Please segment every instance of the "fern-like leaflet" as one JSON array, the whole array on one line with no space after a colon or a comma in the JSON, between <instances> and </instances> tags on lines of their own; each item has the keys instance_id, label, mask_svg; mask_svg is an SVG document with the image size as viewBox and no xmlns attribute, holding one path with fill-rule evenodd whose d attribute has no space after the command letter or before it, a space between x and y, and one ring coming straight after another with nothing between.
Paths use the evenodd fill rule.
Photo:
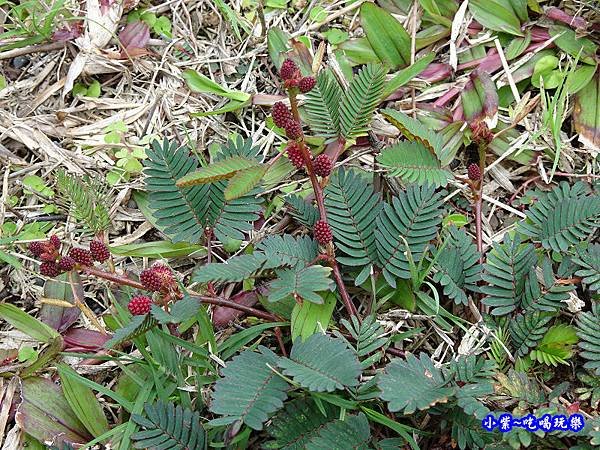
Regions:
<instances>
[{"instance_id":1,"label":"fern-like leaflet","mask_svg":"<svg viewBox=\"0 0 600 450\"><path fill-rule=\"evenodd\" d=\"M587 188L583 182L579 182L570 187L565 181L547 193L540 193L536 203L528 210L526 219L520 223L519 231L528 236L535 242L541 242L543 247L558 252L564 252L571 246L587 238L600 224L600 196L587 194Z\"/></svg>"},{"instance_id":2,"label":"fern-like leaflet","mask_svg":"<svg viewBox=\"0 0 600 450\"><path fill-rule=\"evenodd\" d=\"M179 187L176 181L197 169L197 161L189 154L189 150L177 147L175 143L170 144L165 140L162 145L155 140L147 152L148 158L145 162L146 185L149 192L149 205L157 219L157 226L175 242L199 242L203 236L206 227L213 227L216 237L223 241L231 239L244 239L244 233L251 229L253 221L257 219L261 201L255 197L258 191L254 190L243 196L227 202L224 195L227 185L226 181L188 187ZM218 156L232 157L222 153Z\"/></svg>"},{"instance_id":3,"label":"fern-like leaflet","mask_svg":"<svg viewBox=\"0 0 600 450\"><path fill-rule=\"evenodd\" d=\"M592 370L598 375L600 375L600 307L596 304L594 304L591 311L579 313L577 317L577 334L581 340L578 345L582 351L580 355L588 361L584 365L585 368Z\"/></svg>"},{"instance_id":4,"label":"fern-like leaflet","mask_svg":"<svg viewBox=\"0 0 600 450\"><path fill-rule=\"evenodd\" d=\"M444 294L453 299L456 304L468 304L467 291L478 292L477 282L481 279L481 266L479 263L479 253L472 239L468 236L464 230L452 226L449 230L448 242L444 248L440 250L435 261L436 272L433 277L434 282L439 283L444 287Z\"/></svg>"},{"instance_id":5,"label":"fern-like leaflet","mask_svg":"<svg viewBox=\"0 0 600 450\"><path fill-rule=\"evenodd\" d=\"M576 272L576 275L582 277L585 284L588 285L589 289L596 291L600 291L600 244L592 244L584 251L579 251L573 259L574 262L582 268Z\"/></svg>"},{"instance_id":6,"label":"fern-like leaflet","mask_svg":"<svg viewBox=\"0 0 600 450\"><path fill-rule=\"evenodd\" d=\"M346 265L364 267L356 279L354 284L359 285L368 277L371 267L377 264L377 252L374 232L376 219L380 212L382 207L379 195L375 193L371 185L355 171L341 169L335 172L324 192L325 198L325 204L328 214L328 221L332 229L336 245L345 255L335 257L339 262Z\"/></svg>"},{"instance_id":7,"label":"fern-like leaflet","mask_svg":"<svg viewBox=\"0 0 600 450\"><path fill-rule=\"evenodd\" d=\"M552 318L550 314L544 314L537 311L517 315L509 324L509 329L513 347L517 356L525 356L529 353L530 349L535 347L545 334L549 327L548 325Z\"/></svg>"},{"instance_id":8,"label":"fern-like leaflet","mask_svg":"<svg viewBox=\"0 0 600 450\"><path fill-rule=\"evenodd\" d=\"M172 402L166 403L159 401L157 403L144 405L146 417L136 414L132 414L132 421L146 429L135 433L131 436L134 448L147 449L167 449L176 448L190 450L203 450L205 446L205 433L201 423L200 413L183 408L179 405L175 406Z\"/></svg>"},{"instance_id":9,"label":"fern-like leaflet","mask_svg":"<svg viewBox=\"0 0 600 450\"><path fill-rule=\"evenodd\" d=\"M451 172L442 168L438 157L424 146L421 142L416 141L412 142L406 141L401 141L385 149L377 158L377 162L382 166L388 169L390 175L400 178L407 183L428 184L438 187L445 187L452 176Z\"/></svg>"},{"instance_id":10,"label":"fern-like leaflet","mask_svg":"<svg viewBox=\"0 0 600 450\"><path fill-rule=\"evenodd\" d=\"M515 310L522 300L525 286L525 280L527 275L536 262L536 258L533 245L529 244L522 244L518 235L512 237L506 233L503 244L495 244L488 255L483 278L487 285L481 287L481 291L488 296L481 301L494 309L490 312L494 315L505 315Z\"/></svg>"},{"instance_id":11,"label":"fern-like leaflet","mask_svg":"<svg viewBox=\"0 0 600 450\"><path fill-rule=\"evenodd\" d=\"M339 114L340 102L343 95L343 92L339 84L330 70L324 70L317 76L316 85L306 96L306 101L304 105L308 123L313 133L328 140L337 138L340 134L340 123Z\"/></svg>"},{"instance_id":12,"label":"fern-like leaflet","mask_svg":"<svg viewBox=\"0 0 600 450\"><path fill-rule=\"evenodd\" d=\"M442 218L442 201L441 194L435 192L433 187L411 185L397 197L392 198L392 204L385 204L377 219L375 237L379 263L385 278L391 286L396 287L395 277L406 279L411 278L409 259L409 254L415 264L420 262L431 240L435 237Z\"/></svg>"}]
</instances>

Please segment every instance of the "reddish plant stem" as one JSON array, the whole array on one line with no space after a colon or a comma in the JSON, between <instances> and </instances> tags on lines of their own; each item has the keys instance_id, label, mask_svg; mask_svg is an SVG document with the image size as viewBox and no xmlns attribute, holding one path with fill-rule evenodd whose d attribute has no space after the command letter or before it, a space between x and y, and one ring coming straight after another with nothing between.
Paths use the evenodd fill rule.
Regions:
<instances>
[{"instance_id":1,"label":"reddish plant stem","mask_svg":"<svg viewBox=\"0 0 600 450\"><path fill-rule=\"evenodd\" d=\"M275 335L277 339L279 346L283 356L286 357L288 356L283 340L283 337L282 332L280 327L276 327L275 330Z\"/></svg>"},{"instance_id":2,"label":"reddish plant stem","mask_svg":"<svg viewBox=\"0 0 600 450\"><path fill-rule=\"evenodd\" d=\"M311 155L309 150L305 145L303 132L299 140L299 144L304 160L306 166L306 170L310 178L321 220L327 222L327 215L324 200L323 191L321 186L314 171ZM334 251L333 244L331 244L331 263L335 280L346 309L351 316L356 316L360 320L355 307L347 291L342 279L340 270L334 257ZM294 119L301 123L298 107L298 104L295 92L291 91L289 95L291 111Z\"/></svg>"},{"instance_id":3,"label":"reddish plant stem","mask_svg":"<svg viewBox=\"0 0 600 450\"><path fill-rule=\"evenodd\" d=\"M281 321L281 319L275 315L247 306L238 304L232 301L215 297L203 296L199 294L188 292L190 296L197 298L204 303L220 306L223 306L245 312L256 317L271 321ZM84 273L108 280L117 284L129 286L141 290L147 291L147 289L140 283L127 277L108 272L91 267L87 267L83 269Z\"/></svg>"}]
</instances>

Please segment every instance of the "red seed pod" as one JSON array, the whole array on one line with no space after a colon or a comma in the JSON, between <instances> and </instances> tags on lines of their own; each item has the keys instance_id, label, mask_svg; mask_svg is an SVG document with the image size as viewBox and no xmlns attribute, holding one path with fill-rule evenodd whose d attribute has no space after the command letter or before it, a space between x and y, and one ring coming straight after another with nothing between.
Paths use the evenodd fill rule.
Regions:
<instances>
[{"instance_id":1,"label":"red seed pod","mask_svg":"<svg viewBox=\"0 0 600 450\"><path fill-rule=\"evenodd\" d=\"M68 256L63 256L58 262L58 268L59 268L61 272L67 272L73 270L75 266L76 262L72 257Z\"/></svg>"},{"instance_id":2,"label":"red seed pod","mask_svg":"<svg viewBox=\"0 0 600 450\"><path fill-rule=\"evenodd\" d=\"M93 240L90 244L90 251L94 260L102 263L110 258L110 253L108 248L102 241L98 240Z\"/></svg>"},{"instance_id":3,"label":"red seed pod","mask_svg":"<svg viewBox=\"0 0 600 450\"><path fill-rule=\"evenodd\" d=\"M324 154L320 154L315 160L313 165L315 172L318 176L325 177L329 176L331 173L333 168L333 164L331 160L328 156Z\"/></svg>"},{"instance_id":4,"label":"red seed pod","mask_svg":"<svg viewBox=\"0 0 600 450\"><path fill-rule=\"evenodd\" d=\"M298 86L299 90L303 93L307 93L313 89L316 83L316 81L314 77L310 76L308 77L304 77L298 82Z\"/></svg>"},{"instance_id":5,"label":"red seed pod","mask_svg":"<svg viewBox=\"0 0 600 450\"><path fill-rule=\"evenodd\" d=\"M91 252L85 249L77 248L71 248L69 252L69 256L79 264L83 266L93 266L93 258Z\"/></svg>"},{"instance_id":6,"label":"red seed pod","mask_svg":"<svg viewBox=\"0 0 600 450\"><path fill-rule=\"evenodd\" d=\"M290 121L285 128L286 134L289 139L293 139L294 140L298 139L303 136L302 135L302 128L301 124L297 121L295 120Z\"/></svg>"},{"instance_id":7,"label":"red seed pod","mask_svg":"<svg viewBox=\"0 0 600 450\"><path fill-rule=\"evenodd\" d=\"M298 67L294 61L288 58L283 63L280 69L280 75L283 80L289 80L297 77L299 73Z\"/></svg>"},{"instance_id":8,"label":"red seed pod","mask_svg":"<svg viewBox=\"0 0 600 450\"><path fill-rule=\"evenodd\" d=\"M302 168L304 165L304 159L300 147L296 141L290 141L286 148L288 158L292 164L298 169Z\"/></svg>"},{"instance_id":9,"label":"red seed pod","mask_svg":"<svg viewBox=\"0 0 600 450\"><path fill-rule=\"evenodd\" d=\"M272 108L272 113L273 121L277 127L284 128L292 121L293 121L293 117L291 112L285 104L281 102L276 102Z\"/></svg>"},{"instance_id":10,"label":"red seed pod","mask_svg":"<svg viewBox=\"0 0 600 450\"><path fill-rule=\"evenodd\" d=\"M316 240L321 244L326 244L332 241L332 232L330 227L328 223L322 220L318 220L314 226L313 233Z\"/></svg>"},{"instance_id":11,"label":"red seed pod","mask_svg":"<svg viewBox=\"0 0 600 450\"><path fill-rule=\"evenodd\" d=\"M470 180L474 181L478 181L481 177L481 173L479 165L475 163L471 163L468 167L468 176Z\"/></svg>"},{"instance_id":12,"label":"red seed pod","mask_svg":"<svg viewBox=\"0 0 600 450\"><path fill-rule=\"evenodd\" d=\"M44 276L51 277L55 277L59 275L60 274L60 270L58 266L55 262L43 262L40 266L40 273Z\"/></svg>"},{"instance_id":13,"label":"red seed pod","mask_svg":"<svg viewBox=\"0 0 600 450\"><path fill-rule=\"evenodd\" d=\"M28 247L29 251L35 256L40 256L45 250L43 243L39 241L35 241L35 242L30 243Z\"/></svg>"},{"instance_id":14,"label":"red seed pod","mask_svg":"<svg viewBox=\"0 0 600 450\"><path fill-rule=\"evenodd\" d=\"M41 253L39 256L42 261L51 262L57 261L56 260L56 253L55 251L51 253L45 252Z\"/></svg>"},{"instance_id":15,"label":"red seed pod","mask_svg":"<svg viewBox=\"0 0 600 450\"><path fill-rule=\"evenodd\" d=\"M160 291L163 283L160 274L152 268L144 269L140 274L140 281L144 286L147 289L151 291L156 292Z\"/></svg>"},{"instance_id":16,"label":"red seed pod","mask_svg":"<svg viewBox=\"0 0 600 450\"><path fill-rule=\"evenodd\" d=\"M133 315L144 315L150 312L151 308L152 301L150 297L143 295L137 295L132 297L128 305L129 312Z\"/></svg>"},{"instance_id":17,"label":"red seed pod","mask_svg":"<svg viewBox=\"0 0 600 450\"><path fill-rule=\"evenodd\" d=\"M57 250L60 248L61 244L61 242L57 235L52 235L49 239L50 244Z\"/></svg>"}]
</instances>

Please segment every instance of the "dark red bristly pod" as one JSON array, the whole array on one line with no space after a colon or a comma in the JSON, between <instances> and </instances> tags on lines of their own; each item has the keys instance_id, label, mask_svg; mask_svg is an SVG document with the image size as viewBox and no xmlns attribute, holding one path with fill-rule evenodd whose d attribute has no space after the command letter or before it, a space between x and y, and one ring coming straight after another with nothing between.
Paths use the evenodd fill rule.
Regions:
<instances>
[{"instance_id":1,"label":"dark red bristly pod","mask_svg":"<svg viewBox=\"0 0 600 450\"><path fill-rule=\"evenodd\" d=\"M296 78L299 72L298 67L294 61L288 58L283 63L280 69L280 75L283 80L288 80Z\"/></svg>"},{"instance_id":2,"label":"dark red bristly pod","mask_svg":"<svg viewBox=\"0 0 600 450\"><path fill-rule=\"evenodd\" d=\"M475 181L480 180L481 176L481 171L479 165L475 163L471 163L468 167L468 176L470 180Z\"/></svg>"},{"instance_id":3,"label":"dark red bristly pod","mask_svg":"<svg viewBox=\"0 0 600 450\"><path fill-rule=\"evenodd\" d=\"M108 247L102 241L98 240L93 240L90 244L90 251L94 260L100 262L104 262L110 258L110 253Z\"/></svg>"},{"instance_id":4,"label":"dark red bristly pod","mask_svg":"<svg viewBox=\"0 0 600 450\"><path fill-rule=\"evenodd\" d=\"M77 248L72 248L69 252L69 256L79 264L83 266L93 266L94 261L91 252L85 249Z\"/></svg>"},{"instance_id":5,"label":"dark red bristly pod","mask_svg":"<svg viewBox=\"0 0 600 450\"><path fill-rule=\"evenodd\" d=\"M293 117L291 112L285 104L281 102L277 102L272 106L271 116L272 114L274 124L278 127L282 128L286 128L289 123L293 121Z\"/></svg>"},{"instance_id":6,"label":"dark red bristly pod","mask_svg":"<svg viewBox=\"0 0 600 450\"><path fill-rule=\"evenodd\" d=\"M298 169L302 168L304 165L304 159L302 155L302 152L298 143L294 141L290 141L286 148L288 158L292 165Z\"/></svg>"},{"instance_id":7,"label":"dark red bristly pod","mask_svg":"<svg viewBox=\"0 0 600 450\"><path fill-rule=\"evenodd\" d=\"M314 226L313 233L316 240L321 244L326 244L332 241L332 232L330 227L328 223L322 220L318 220Z\"/></svg>"},{"instance_id":8,"label":"dark red bristly pod","mask_svg":"<svg viewBox=\"0 0 600 450\"><path fill-rule=\"evenodd\" d=\"M286 134L289 139L293 139L294 140L298 139L302 137L302 128L301 124L297 121L295 120L290 121L285 128Z\"/></svg>"},{"instance_id":9,"label":"dark red bristly pod","mask_svg":"<svg viewBox=\"0 0 600 450\"><path fill-rule=\"evenodd\" d=\"M132 297L128 305L129 312L133 315L144 315L150 312L151 308L152 301L150 297L143 295L137 295Z\"/></svg>"},{"instance_id":10,"label":"dark red bristly pod","mask_svg":"<svg viewBox=\"0 0 600 450\"><path fill-rule=\"evenodd\" d=\"M321 154L315 158L313 165L316 175L323 177L328 177L331 173L333 168L333 164L330 158L326 154Z\"/></svg>"},{"instance_id":11,"label":"dark red bristly pod","mask_svg":"<svg viewBox=\"0 0 600 450\"><path fill-rule=\"evenodd\" d=\"M299 90L303 93L307 93L313 89L316 83L316 81L314 77L310 76L308 77L304 77L298 82L298 86Z\"/></svg>"}]
</instances>

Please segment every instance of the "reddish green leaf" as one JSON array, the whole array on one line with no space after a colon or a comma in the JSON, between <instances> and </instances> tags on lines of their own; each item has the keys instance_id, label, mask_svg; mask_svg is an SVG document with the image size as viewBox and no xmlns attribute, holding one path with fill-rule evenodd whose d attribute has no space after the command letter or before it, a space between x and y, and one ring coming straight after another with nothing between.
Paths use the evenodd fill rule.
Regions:
<instances>
[{"instance_id":1,"label":"reddish green leaf","mask_svg":"<svg viewBox=\"0 0 600 450\"><path fill-rule=\"evenodd\" d=\"M20 428L40 441L50 445L60 445L67 443L82 444L88 442L92 437L70 407L66 400L61 387L54 383L50 379L38 377L33 377L22 380L21 391L22 401L17 410L15 419Z\"/></svg>"},{"instance_id":2,"label":"reddish green leaf","mask_svg":"<svg viewBox=\"0 0 600 450\"><path fill-rule=\"evenodd\" d=\"M462 104L465 117L468 122L471 122L485 118L491 118L498 112L498 95L495 83L491 79L489 75L485 72L474 71L471 75L471 79L466 84L461 94Z\"/></svg>"},{"instance_id":3,"label":"reddish green leaf","mask_svg":"<svg viewBox=\"0 0 600 450\"><path fill-rule=\"evenodd\" d=\"M395 69L410 64L410 54L411 38L398 20L393 17L390 13L370 2L362 3L360 11L361 23L365 32L366 36L374 51L382 62L389 64L391 68Z\"/></svg>"},{"instance_id":4,"label":"reddish green leaf","mask_svg":"<svg viewBox=\"0 0 600 450\"><path fill-rule=\"evenodd\" d=\"M79 308L75 307L67 308L66 307L44 304L41 308L39 316L40 320L58 331L62 333L70 327L79 317L81 312ZM62 300L74 304L73 289L69 281L67 272L55 278L47 280L44 286L44 297L51 299ZM76 271L71 274L75 289L79 298L83 298L84 294L79 275Z\"/></svg>"},{"instance_id":5,"label":"reddish green leaf","mask_svg":"<svg viewBox=\"0 0 600 450\"><path fill-rule=\"evenodd\" d=\"M575 102L573 114L575 128L579 135L579 139L586 147L596 150L600 150L600 104L597 99L600 98L600 72L598 69L596 73L589 83L575 95Z\"/></svg>"},{"instance_id":6,"label":"reddish green leaf","mask_svg":"<svg viewBox=\"0 0 600 450\"><path fill-rule=\"evenodd\" d=\"M485 27L495 31L505 32L514 35L523 36L521 29L521 22L527 20L527 4L526 0L470 0L468 7L470 11L478 22Z\"/></svg>"}]
</instances>

